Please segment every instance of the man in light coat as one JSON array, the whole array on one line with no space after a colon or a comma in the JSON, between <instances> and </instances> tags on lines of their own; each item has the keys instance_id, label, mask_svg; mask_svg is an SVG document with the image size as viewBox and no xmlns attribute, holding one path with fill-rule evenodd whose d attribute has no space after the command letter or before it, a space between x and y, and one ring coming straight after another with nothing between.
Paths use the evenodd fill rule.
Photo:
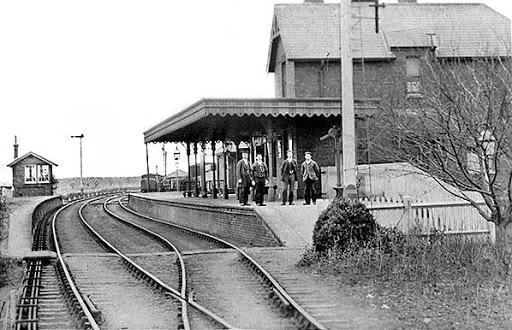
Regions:
<instances>
[{"instance_id":1,"label":"man in light coat","mask_svg":"<svg viewBox=\"0 0 512 330\"><path fill-rule=\"evenodd\" d=\"M311 201L316 205L316 198L315 183L319 180L320 174L320 170L318 164L312 159L311 152L307 151L305 154L305 160L301 166L301 171L303 176L303 180L305 184L305 192L304 196L305 200L304 205L309 205Z\"/></svg>"}]
</instances>

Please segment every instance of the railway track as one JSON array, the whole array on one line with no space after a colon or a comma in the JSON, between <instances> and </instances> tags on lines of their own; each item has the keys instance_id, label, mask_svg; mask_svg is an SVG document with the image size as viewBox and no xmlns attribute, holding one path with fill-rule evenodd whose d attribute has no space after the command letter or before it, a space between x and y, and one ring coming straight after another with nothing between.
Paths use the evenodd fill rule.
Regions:
<instances>
[{"instance_id":1,"label":"railway track","mask_svg":"<svg viewBox=\"0 0 512 330\"><path fill-rule=\"evenodd\" d=\"M16 308L16 314L15 329L22 329L99 329L83 298L76 289L64 263L57 244L57 261L48 256L39 256L28 260L25 272L24 282ZM49 251L52 246L51 224L59 213L68 206L60 209L54 214L49 213L38 223L34 231L33 251Z\"/></svg>"},{"instance_id":2,"label":"railway track","mask_svg":"<svg viewBox=\"0 0 512 330\"><path fill-rule=\"evenodd\" d=\"M28 275L18 312L17 329L70 329L169 328L188 329L237 328L324 329L322 325L301 309L266 271L241 250L229 243L209 235L144 217L126 208L119 197L111 198L98 197L68 204L40 223L36 232L37 249L46 250L52 246L58 258L38 260L26 268Z\"/></svg>"},{"instance_id":3,"label":"railway track","mask_svg":"<svg viewBox=\"0 0 512 330\"><path fill-rule=\"evenodd\" d=\"M181 298L193 305L196 301L206 306L211 306L211 311L240 328L291 328L322 329L326 328L312 317L297 303L290 296L268 272L244 251L226 241L222 240L210 235L178 226L139 214L129 209L118 199L118 206L111 199L104 202L103 209L113 217L122 222L161 241L174 242L173 249L181 265L186 263L190 275L186 275L186 268L182 265L180 290ZM269 308L268 300L273 302L274 307ZM248 267L240 267L241 263Z\"/></svg>"},{"instance_id":4,"label":"railway track","mask_svg":"<svg viewBox=\"0 0 512 330\"><path fill-rule=\"evenodd\" d=\"M189 305L197 311L193 314L194 328L234 328L233 326L196 302L185 299L186 285L186 278L183 274L184 264L177 249L168 241L160 236L158 242L164 249L158 250L155 245L142 235L131 228L124 228L117 223L114 227L109 216L102 216L93 209L86 213L86 206L94 207L94 204L84 203L79 210L80 219L89 232L104 246L110 251L115 253L136 278L144 279L150 287L172 298L180 303L176 314L179 320L177 328L191 329L188 309ZM177 277L179 281L177 289L170 285L154 274L151 269L162 269L161 257L151 261L156 256L168 256L169 250L173 252L173 256L177 258L176 262L180 270ZM140 240L134 244L133 239ZM147 252L149 246L152 253ZM169 264L174 266L174 261ZM130 256L126 251L131 252ZM165 267L170 266L166 263Z\"/></svg>"}]
</instances>

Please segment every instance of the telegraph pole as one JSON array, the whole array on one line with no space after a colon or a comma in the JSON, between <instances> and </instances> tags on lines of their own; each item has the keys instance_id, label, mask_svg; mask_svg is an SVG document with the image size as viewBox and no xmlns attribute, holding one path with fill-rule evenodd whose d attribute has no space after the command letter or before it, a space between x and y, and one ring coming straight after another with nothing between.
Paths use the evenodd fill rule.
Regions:
<instances>
[{"instance_id":1,"label":"telegraph pole","mask_svg":"<svg viewBox=\"0 0 512 330\"><path fill-rule=\"evenodd\" d=\"M83 170L82 145L82 139L84 138L84 134L82 133L81 135L71 136L71 138L79 138L80 140L80 191L83 195Z\"/></svg>"},{"instance_id":2,"label":"telegraph pole","mask_svg":"<svg viewBox=\"0 0 512 330\"><path fill-rule=\"evenodd\" d=\"M355 133L355 117L354 106L353 83L353 65L351 43L351 0L340 0L340 12L339 16L340 22L340 40L341 78L341 107L342 149L343 185L345 196L352 197L357 194L356 187L356 168Z\"/></svg>"}]
</instances>

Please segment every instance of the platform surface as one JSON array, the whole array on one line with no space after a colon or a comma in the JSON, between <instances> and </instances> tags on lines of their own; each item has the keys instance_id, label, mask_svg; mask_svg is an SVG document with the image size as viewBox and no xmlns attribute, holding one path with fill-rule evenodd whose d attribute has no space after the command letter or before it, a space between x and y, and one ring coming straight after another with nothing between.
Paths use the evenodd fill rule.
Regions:
<instances>
[{"instance_id":1,"label":"platform surface","mask_svg":"<svg viewBox=\"0 0 512 330\"><path fill-rule=\"evenodd\" d=\"M8 225L8 231L7 242L0 246L0 254L7 257L21 258L32 251L32 214L36 206L42 202L48 199L54 198L56 196L42 196L40 197L13 197L7 199Z\"/></svg>"},{"instance_id":2,"label":"platform surface","mask_svg":"<svg viewBox=\"0 0 512 330\"><path fill-rule=\"evenodd\" d=\"M301 248L312 245L312 239L313 229L317 219L320 214L329 204L330 200L317 200L316 205L302 205L304 201L300 200L293 201L295 205L286 205L282 206L280 202L266 202L267 206L257 206L253 201L250 206L240 206L234 195L230 195L228 200L221 198L214 199L210 196L207 198L184 198L183 195L175 192L153 192L151 193L137 193L131 194L143 198L184 203L191 205L202 205L239 208L253 210L263 220L286 247Z\"/></svg>"}]
</instances>

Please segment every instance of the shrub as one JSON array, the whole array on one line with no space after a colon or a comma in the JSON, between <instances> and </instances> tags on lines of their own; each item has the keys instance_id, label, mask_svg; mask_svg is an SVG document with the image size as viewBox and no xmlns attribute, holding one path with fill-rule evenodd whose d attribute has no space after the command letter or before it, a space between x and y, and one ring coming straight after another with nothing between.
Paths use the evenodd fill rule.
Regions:
<instances>
[{"instance_id":1,"label":"shrub","mask_svg":"<svg viewBox=\"0 0 512 330\"><path fill-rule=\"evenodd\" d=\"M8 281L8 273L10 266L10 260L6 258L0 257L0 287L2 287L6 285Z\"/></svg>"},{"instance_id":2,"label":"shrub","mask_svg":"<svg viewBox=\"0 0 512 330\"><path fill-rule=\"evenodd\" d=\"M315 225L313 233L313 243L315 251L319 252L323 252L335 249L343 251L349 246L356 245L362 245L370 243L374 238L379 227L374 218L365 205L359 202L354 202L341 199L335 199L320 215Z\"/></svg>"}]
</instances>

